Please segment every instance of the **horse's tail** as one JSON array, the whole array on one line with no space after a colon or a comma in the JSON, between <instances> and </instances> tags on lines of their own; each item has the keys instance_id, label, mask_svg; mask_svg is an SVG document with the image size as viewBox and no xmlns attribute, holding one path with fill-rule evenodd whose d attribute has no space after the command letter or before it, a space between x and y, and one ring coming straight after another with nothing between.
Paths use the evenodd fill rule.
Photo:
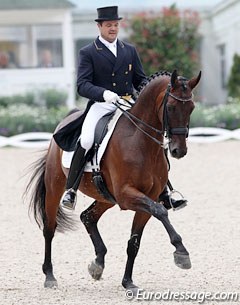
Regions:
<instances>
[{"instance_id":1,"label":"horse's tail","mask_svg":"<svg viewBox=\"0 0 240 305\"><path fill-rule=\"evenodd\" d=\"M46 218L45 209L45 201L46 189L44 179L45 172L46 166L47 153L45 153L42 157L31 165L31 170L33 170L33 172L30 178L25 191L24 196L25 196L31 191L29 206L29 215L31 211L32 212L33 212L34 217L37 224L38 224L39 228L43 228L43 225Z\"/></svg>"},{"instance_id":2,"label":"horse's tail","mask_svg":"<svg viewBox=\"0 0 240 305\"><path fill-rule=\"evenodd\" d=\"M33 211L34 218L40 229L42 229L46 220L45 203L46 189L44 177L45 178L46 163L47 157L47 151L40 159L33 163L31 167L34 170L27 185L24 195L27 196L31 188L31 192L29 206L29 214ZM60 232L64 232L66 230L72 230L76 229L76 222L71 216L66 214L61 207L59 207L56 219L57 225L56 230Z\"/></svg>"}]
</instances>

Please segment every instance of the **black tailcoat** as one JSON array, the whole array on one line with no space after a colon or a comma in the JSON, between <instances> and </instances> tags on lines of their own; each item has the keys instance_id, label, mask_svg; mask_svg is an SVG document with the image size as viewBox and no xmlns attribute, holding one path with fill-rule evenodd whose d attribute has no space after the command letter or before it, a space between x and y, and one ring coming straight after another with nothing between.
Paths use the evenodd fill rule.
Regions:
<instances>
[{"instance_id":1,"label":"black tailcoat","mask_svg":"<svg viewBox=\"0 0 240 305\"><path fill-rule=\"evenodd\" d=\"M114 92L121 96L131 95L133 91L133 87L136 89L146 78L141 62L134 46L124 42L117 40L117 57L115 57L111 51L97 38L94 42L81 49L79 55L79 59L77 83L77 87L79 95L97 101L103 101L103 93L106 89Z\"/></svg>"},{"instance_id":2,"label":"black tailcoat","mask_svg":"<svg viewBox=\"0 0 240 305\"><path fill-rule=\"evenodd\" d=\"M74 150L76 142L80 135L83 121L89 109L95 100L103 102L103 92L106 90L110 90L116 93L120 96L125 96L133 94L133 88L137 89L140 84L146 79L141 62L134 46L124 42L117 40L117 57L97 38L94 42L84 47L80 50L79 57L77 84L77 88L79 95L87 98L90 100L84 113L80 112L76 113L65 119L60 124L56 130L53 137L57 143L63 150L68 151Z\"/></svg>"}]
</instances>

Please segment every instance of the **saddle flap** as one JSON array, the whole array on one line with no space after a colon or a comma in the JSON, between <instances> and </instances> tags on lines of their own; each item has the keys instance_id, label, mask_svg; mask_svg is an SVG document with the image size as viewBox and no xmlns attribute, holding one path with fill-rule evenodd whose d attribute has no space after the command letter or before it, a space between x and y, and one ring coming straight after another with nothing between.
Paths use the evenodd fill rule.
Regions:
<instances>
[{"instance_id":1,"label":"saddle flap","mask_svg":"<svg viewBox=\"0 0 240 305\"><path fill-rule=\"evenodd\" d=\"M108 127L109 123L112 119L115 113L115 112L116 111L112 112L103 116L98 122L95 129L94 146L94 147L98 148L99 147L108 131Z\"/></svg>"}]
</instances>

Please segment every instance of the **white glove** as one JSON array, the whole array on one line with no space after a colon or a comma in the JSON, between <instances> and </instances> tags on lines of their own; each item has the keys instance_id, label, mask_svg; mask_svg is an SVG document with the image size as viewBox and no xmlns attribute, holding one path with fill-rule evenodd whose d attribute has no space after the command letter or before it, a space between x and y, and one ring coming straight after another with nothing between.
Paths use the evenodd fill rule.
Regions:
<instances>
[{"instance_id":1,"label":"white glove","mask_svg":"<svg viewBox=\"0 0 240 305\"><path fill-rule=\"evenodd\" d=\"M105 102L110 104L120 100L120 97L115 93L109 90L105 90L103 94L103 99L104 97Z\"/></svg>"}]
</instances>

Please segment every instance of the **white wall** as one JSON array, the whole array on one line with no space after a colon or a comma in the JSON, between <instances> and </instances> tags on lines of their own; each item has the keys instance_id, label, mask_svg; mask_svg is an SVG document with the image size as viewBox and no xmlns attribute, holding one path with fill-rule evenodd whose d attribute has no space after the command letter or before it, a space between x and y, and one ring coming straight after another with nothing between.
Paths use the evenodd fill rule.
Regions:
<instances>
[{"instance_id":1,"label":"white wall","mask_svg":"<svg viewBox=\"0 0 240 305\"><path fill-rule=\"evenodd\" d=\"M220 62L219 45L225 45L226 81L228 80L233 62L233 57L235 53L240 54L240 0L227 0L222 2L218 5L209 13L202 14L202 24L200 30L202 36L201 55L201 62L203 73L201 84L201 91L204 103L213 104L225 103L227 98L227 89L221 87Z\"/></svg>"},{"instance_id":2,"label":"white wall","mask_svg":"<svg viewBox=\"0 0 240 305\"><path fill-rule=\"evenodd\" d=\"M63 67L59 68L35 69L18 69L0 70L0 95L11 95L28 91L47 87L48 88L64 89L68 94L68 98L67 103L70 108L74 106L75 102L75 79L74 56L72 30L72 15L71 10L67 9L50 10L36 10L0 11L0 26L9 25L21 25L54 24L61 24L62 28L63 60ZM34 52L34 44L31 48L31 52Z\"/></svg>"}]
</instances>

